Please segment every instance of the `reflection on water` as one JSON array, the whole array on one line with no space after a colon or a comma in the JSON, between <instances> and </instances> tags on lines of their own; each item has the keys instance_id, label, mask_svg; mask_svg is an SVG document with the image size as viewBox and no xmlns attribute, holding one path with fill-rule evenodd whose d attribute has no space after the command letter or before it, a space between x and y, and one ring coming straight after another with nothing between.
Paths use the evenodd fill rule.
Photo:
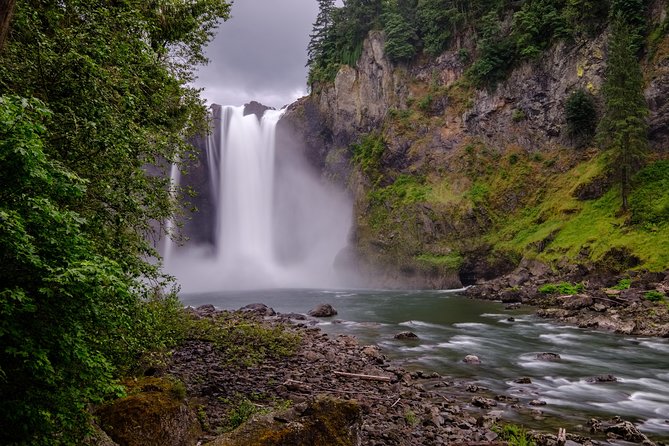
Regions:
<instances>
[{"instance_id":1,"label":"reflection on water","mask_svg":"<svg viewBox=\"0 0 669 446\"><path fill-rule=\"evenodd\" d=\"M669 438L669 342L663 339L626 337L551 324L528 314L526 310L506 310L501 303L469 300L456 294L436 291L380 291L264 290L260 291L225 292L181 296L186 305L212 304L223 309L237 309L249 303L263 302L279 312L305 313L318 303L330 303L340 312L335 318L319 321L319 327L331 334L345 333L356 336L363 342L378 344L389 358L402 361L405 367L435 371L443 375L471 379L494 392L512 394L525 404L534 399L541 399L549 403L540 410L575 424L583 424L591 416L607 417L619 415L637 422L642 430L657 437ZM419 335L419 341L398 341L393 338L394 334L408 329ZM563 359L554 362L536 360L536 354L542 352L557 352ZM609 374L616 376L617 382L591 383L589 378ZM483 364L476 366L466 365L461 361L468 353L478 356ZM531 385L515 384L514 379L527 376L533 381Z\"/></svg>"}]
</instances>

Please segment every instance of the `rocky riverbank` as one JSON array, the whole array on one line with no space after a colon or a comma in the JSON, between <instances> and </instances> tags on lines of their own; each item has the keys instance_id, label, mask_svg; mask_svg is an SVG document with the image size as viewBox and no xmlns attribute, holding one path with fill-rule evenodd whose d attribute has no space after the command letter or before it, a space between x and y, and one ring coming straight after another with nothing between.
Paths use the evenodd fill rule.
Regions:
<instances>
[{"instance_id":1,"label":"rocky riverbank","mask_svg":"<svg viewBox=\"0 0 669 446\"><path fill-rule=\"evenodd\" d=\"M538 316L585 328L591 328L638 336L669 337L669 273L653 273L632 271L622 275L598 274L596 270L589 270L585 267L575 266L556 272L544 264L534 261L523 261L513 272L495 279L478 283L465 291L468 296L478 299L499 300L510 305L530 305L536 307Z\"/></svg>"},{"instance_id":2,"label":"rocky riverbank","mask_svg":"<svg viewBox=\"0 0 669 446\"><path fill-rule=\"evenodd\" d=\"M441 376L430 371L406 370L386 357L377 346L359 344L354 337L344 335L330 336L316 327L317 319L303 314L278 314L263 304L256 304L235 312L218 311L211 305L187 310L191 319L204 322L220 320L244 324L255 323L271 329L280 328L300 339L296 349L289 355L267 357L259 363L247 364L242 360L230 361L229 354L210 341L196 338L190 339L173 351L162 368L149 370L153 376L139 379L141 392L118 402L127 421L123 430L104 425L115 418L103 414L115 412L108 407L98 411L102 426L110 433L123 434L123 445L159 444L166 446L192 444L216 446L229 445L316 445L325 444L390 446L431 445L505 445L514 429L505 430L501 427L510 420L544 418L541 399L521 402L512 395L496 394L467 380ZM588 427L563 426L558 419L553 425L566 428L567 434L558 439L558 432L530 432L528 438L540 445L590 445L599 443L589 437L618 439L637 444L654 444L631 423L618 418L608 421L590 420ZM165 420L152 409L128 414L127 407L137 408L138 402L146 405L150 395L170 412L169 423L170 435L150 427L151 422L160 428ZM516 382L531 389L532 381L520 376ZM469 356L462 361L477 368L477 358ZM132 438L132 433L141 431L153 437ZM166 381L179 384L162 389L159 381ZM548 352L541 360L553 360ZM243 423L252 414L251 421Z\"/></svg>"}]
</instances>

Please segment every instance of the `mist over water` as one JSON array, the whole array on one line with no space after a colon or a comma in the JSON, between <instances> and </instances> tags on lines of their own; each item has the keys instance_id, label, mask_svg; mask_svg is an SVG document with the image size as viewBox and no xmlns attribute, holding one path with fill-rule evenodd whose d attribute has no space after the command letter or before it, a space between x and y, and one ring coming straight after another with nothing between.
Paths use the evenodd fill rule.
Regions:
<instances>
[{"instance_id":1,"label":"mist over water","mask_svg":"<svg viewBox=\"0 0 669 446\"><path fill-rule=\"evenodd\" d=\"M165 261L168 272L176 276L184 291L191 292L212 290L299 287L340 287L346 285L333 266L335 257L346 245L351 221L352 203L345 193L322 179L294 149L276 146L276 127L283 111L267 110L259 120L254 114L244 115L244 107L213 107L212 131L203 141L203 161L206 167L197 171L206 177L206 190L197 191L208 195L212 210L198 217L212 220L191 227L192 232L205 232L185 234L196 242L188 242L183 246L166 249Z\"/></svg>"}]
</instances>

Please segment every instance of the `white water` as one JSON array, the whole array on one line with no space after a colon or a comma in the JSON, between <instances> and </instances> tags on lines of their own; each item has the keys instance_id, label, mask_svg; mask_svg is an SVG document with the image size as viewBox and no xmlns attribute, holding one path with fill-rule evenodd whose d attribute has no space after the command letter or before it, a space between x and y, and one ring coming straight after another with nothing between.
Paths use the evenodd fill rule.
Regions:
<instances>
[{"instance_id":1,"label":"white water","mask_svg":"<svg viewBox=\"0 0 669 446\"><path fill-rule=\"evenodd\" d=\"M346 245L351 216L351 203L344 194L317 176L299 153L289 147L276 148L276 128L283 111L267 110L260 121L254 114L243 116L243 107L221 107L220 118L212 121L221 125L206 138L206 173L209 177L209 194L215 205L213 228L214 245L185 246L170 253L166 258L167 270L176 276L184 291L287 287L334 287L343 285L333 266L335 257Z\"/></svg>"}]
</instances>

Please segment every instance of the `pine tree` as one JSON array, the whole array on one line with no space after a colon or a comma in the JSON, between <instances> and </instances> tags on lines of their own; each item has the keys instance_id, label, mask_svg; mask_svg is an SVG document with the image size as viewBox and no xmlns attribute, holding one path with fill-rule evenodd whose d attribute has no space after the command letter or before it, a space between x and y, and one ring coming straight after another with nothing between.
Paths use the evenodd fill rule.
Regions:
<instances>
[{"instance_id":1,"label":"pine tree","mask_svg":"<svg viewBox=\"0 0 669 446\"><path fill-rule=\"evenodd\" d=\"M399 1L391 1L386 4L386 10L383 15L383 27L386 34L385 51L387 56L393 61L406 61L410 60L415 56L417 36L410 22L411 18L404 15Z\"/></svg>"},{"instance_id":2,"label":"pine tree","mask_svg":"<svg viewBox=\"0 0 669 446\"><path fill-rule=\"evenodd\" d=\"M306 66L312 66L317 60L323 56L323 44L327 37L333 25L333 19L332 12L335 8L334 4L334 0L318 0L319 6L319 12L313 25L309 43L307 47L307 53L308 57Z\"/></svg>"},{"instance_id":3,"label":"pine tree","mask_svg":"<svg viewBox=\"0 0 669 446\"><path fill-rule=\"evenodd\" d=\"M636 55L635 33L621 13L614 20L610 40L605 82L603 88L605 103L605 110L599 131L601 140L613 151L612 167L618 172L621 188L622 210L627 211L631 176L641 165L646 151L648 142L647 135L648 131L647 122L648 108L643 93L643 76Z\"/></svg>"}]
</instances>

